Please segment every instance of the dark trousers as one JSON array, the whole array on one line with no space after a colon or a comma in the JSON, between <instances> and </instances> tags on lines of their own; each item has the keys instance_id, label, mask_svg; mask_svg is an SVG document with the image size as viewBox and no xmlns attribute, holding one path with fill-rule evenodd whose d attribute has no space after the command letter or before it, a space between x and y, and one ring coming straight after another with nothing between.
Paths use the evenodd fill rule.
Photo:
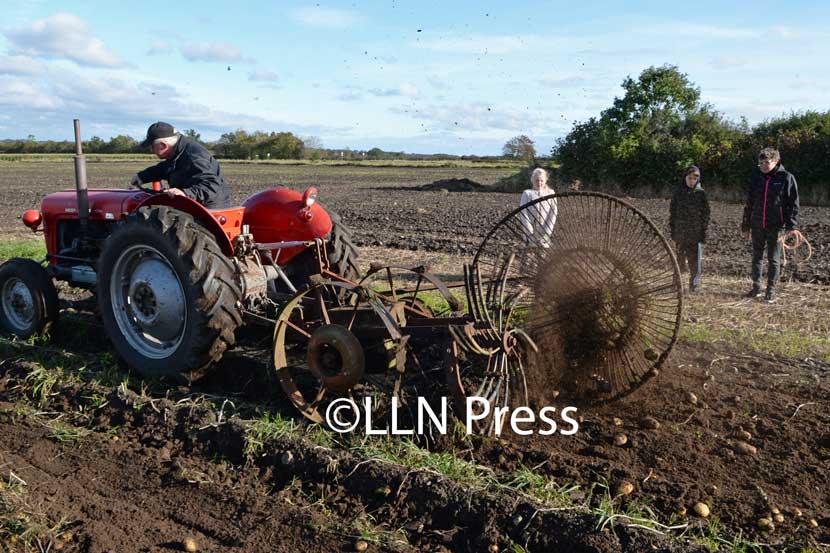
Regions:
<instances>
[{"instance_id":1,"label":"dark trousers","mask_svg":"<svg viewBox=\"0 0 830 553\"><path fill-rule=\"evenodd\" d=\"M779 237L780 233L778 229L761 229L753 228L751 233L752 241L752 263L751 274L753 285L760 288L764 252L766 249L768 261L767 282L767 288L774 288L779 277L780 271L781 241L779 243Z\"/></svg>"},{"instance_id":2,"label":"dark trousers","mask_svg":"<svg viewBox=\"0 0 830 553\"><path fill-rule=\"evenodd\" d=\"M676 248L678 255L678 261L682 271L687 265L690 275L690 287L696 287L700 285L702 270L702 258L703 244L698 242L676 242Z\"/></svg>"}]
</instances>

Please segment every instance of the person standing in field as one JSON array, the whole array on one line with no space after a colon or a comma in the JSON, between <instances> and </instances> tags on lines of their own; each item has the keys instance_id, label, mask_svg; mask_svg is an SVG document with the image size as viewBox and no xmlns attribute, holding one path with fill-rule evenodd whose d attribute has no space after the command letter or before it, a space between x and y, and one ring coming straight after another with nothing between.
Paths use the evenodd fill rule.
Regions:
<instances>
[{"instance_id":1,"label":"person standing in field","mask_svg":"<svg viewBox=\"0 0 830 553\"><path fill-rule=\"evenodd\" d=\"M540 199L554 194L554 190L548 186L548 172L541 168L535 168L531 174L530 179L532 188L523 191L519 202L520 208L532 203L534 204L520 211L519 217L523 233L525 248L520 255L520 268L523 274L536 270L536 266L545 255L539 248L550 248L552 244L552 236L558 212L558 207L556 197L546 201ZM535 260L531 263L530 252L534 252Z\"/></svg>"},{"instance_id":2,"label":"person standing in field","mask_svg":"<svg viewBox=\"0 0 830 553\"><path fill-rule=\"evenodd\" d=\"M707 196L701 185L701 172L697 166L692 165L684 170L684 181L676 190L671 200L670 207L670 221L671 237L675 242L681 268L688 266L690 276L689 291L693 293L699 289L701 281L703 245L706 241L708 228L710 220L710 208Z\"/></svg>"},{"instance_id":3,"label":"person standing in field","mask_svg":"<svg viewBox=\"0 0 830 553\"><path fill-rule=\"evenodd\" d=\"M525 235L525 242L530 246L539 246L547 248L551 245L551 236L553 232L558 212L557 201L555 197L547 201L541 201L520 212L520 219ZM547 196L554 195L554 190L548 186L548 172L541 168L535 168L531 174L530 180L532 188L523 191L519 203L521 207Z\"/></svg>"},{"instance_id":4,"label":"person standing in field","mask_svg":"<svg viewBox=\"0 0 830 553\"><path fill-rule=\"evenodd\" d=\"M786 236L794 233L798 225L799 199L796 178L781 165L780 153L775 148L767 147L758 152L758 170L754 172L750 184L743 213L742 230L747 240L751 238L752 248L752 264L751 269L752 287L745 297L754 298L760 294L763 256L766 249L768 259L767 282L765 301L769 303L775 302L775 288L780 272L780 259L782 246L781 235L782 230L786 231Z\"/></svg>"}]
</instances>

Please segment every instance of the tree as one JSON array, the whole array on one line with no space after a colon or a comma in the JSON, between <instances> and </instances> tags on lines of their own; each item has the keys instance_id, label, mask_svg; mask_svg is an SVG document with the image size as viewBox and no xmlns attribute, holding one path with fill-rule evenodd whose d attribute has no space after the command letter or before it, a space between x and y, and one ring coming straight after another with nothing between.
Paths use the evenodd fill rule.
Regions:
<instances>
[{"instance_id":1,"label":"tree","mask_svg":"<svg viewBox=\"0 0 830 553\"><path fill-rule=\"evenodd\" d=\"M104 148L104 153L130 153L138 150L138 142L130 136L123 135L119 135L115 137L112 137Z\"/></svg>"},{"instance_id":2,"label":"tree","mask_svg":"<svg viewBox=\"0 0 830 553\"><path fill-rule=\"evenodd\" d=\"M323 142L320 138L313 136L302 137L303 147L303 157L313 160L319 160L322 156L324 148Z\"/></svg>"},{"instance_id":3,"label":"tree","mask_svg":"<svg viewBox=\"0 0 830 553\"><path fill-rule=\"evenodd\" d=\"M182 134L186 136L203 145L205 144L201 137L200 133L191 128L184 130Z\"/></svg>"},{"instance_id":4,"label":"tree","mask_svg":"<svg viewBox=\"0 0 830 553\"><path fill-rule=\"evenodd\" d=\"M535 159L536 153L534 145L534 141L525 135L518 135L507 141L503 147L502 153L506 157L510 157L523 160L530 163Z\"/></svg>"},{"instance_id":5,"label":"tree","mask_svg":"<svg viewBox=\"0 0 830 553\"><path fill-rule=\"evenodd\" d=\"M379 160L385 158L385 153L381 148L375 147L366 152L366 159L375 160Z\"/></svg>"},{"instance_id":6,"label":"tree","mask_svg":"<svg viewBox=\"0 0 830 553\"><path fill-rule=\"evenodd\" d=\"M101 153L104 151L106 143L105 144L104 140L97 136L93 136L87 141L83 141L83 151L86 153Z\"/></svg>"},{"instance_id":7,"label":"tree","mask_svg":"<svg viewBox=\"0 0 830 553\"><path fill-rule=\"evenodd\" d=\"M638 186L662 186L675 181L680 168L692 162L700 163L714 145L721 142L740 139L741 133L736 126L728 122L710 106L700 102L700 91L676 66L648 67L635 79L628 77L621 83L625 95L614 99L612 106L602 112L599 117L575 124L571 132L559 142L552 152L564 176L576 177L593 182L617 185L625 190Z\"/></svg>"}]
</instances>

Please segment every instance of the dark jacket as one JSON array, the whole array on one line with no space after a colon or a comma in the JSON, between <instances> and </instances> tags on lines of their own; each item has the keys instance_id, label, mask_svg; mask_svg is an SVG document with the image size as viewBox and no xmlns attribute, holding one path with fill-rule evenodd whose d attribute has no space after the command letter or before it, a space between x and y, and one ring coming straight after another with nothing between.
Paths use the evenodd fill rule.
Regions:
<instances>
[{"instance_id":1,"label":"dark jacket","mask_svg":"<svg viewBox=\"0 0 830 553\"><path fill-rule=\"evenodd\" d=\"M710 206L705 192L699 184L692 189L682 183L674 192L670 205L670 221L671 237L675 242L688 243L706 242L708 228L710 220Z\"/></svg>"},{"instance_id":2,"label":"dark jacket","mask_svg":"<svg viewBox=\"0 0 830 553\"><path fill-rule=\"evenodd\" d=\"M171 157L138 173L144 183L163 180L168 180L169 186L181 189L184 194L210 209L218 209L230 207L229 187L222 177L219 163L203 146L186 136L181 135Z\"/></svg>"},{"instance_id":3,"label":"dark jacket","mask_svg":"<svg viewBox=\"0 0 830 553\"><path fill-rule=\"evenodd\" d=\"M779 229L794 230L798 225L799 200L796 179L779 163L778 167L769 174L764 174L757 170L753 175L747 196L743 214L742 230L746 232L751 229Z\"/></svg>"}]
</instances>

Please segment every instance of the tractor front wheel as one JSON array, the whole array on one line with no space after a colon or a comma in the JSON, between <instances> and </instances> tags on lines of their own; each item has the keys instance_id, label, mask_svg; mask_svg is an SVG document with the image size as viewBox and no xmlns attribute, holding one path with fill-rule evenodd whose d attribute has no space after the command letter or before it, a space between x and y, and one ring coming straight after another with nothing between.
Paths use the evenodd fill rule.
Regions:
<instances>
[{"instance_id":1,"label":"tractor front wheel","mask_svg":"<svg viewBox=\"0 0 830 553\"><path fill-rule=\"evenodd\" d=\"M190 381L201 377L212 362L218 361L227 348L235 342L234 331L242 322L237 305L242 295L235 282L233 264L221 251L213 238L188 214L162 206L143 208L128 217L127 222L107 239L98 264L98 296L100 312L107 332L116 351L129 367L144 376L165 377Z\"/></svg>"},{"instance_id":2,"label":"tractor front wheel","mask_svg":"<svg viewBox=\"0 0 830 553\"><path fill-rule=\"evenodd\" d=\"M58 319L58 297L51 279L44 268L33 260L21 258L13 258L0 266L0 328L5 333L24 338L47 332Z\"/></svg>"}]
</instances>

